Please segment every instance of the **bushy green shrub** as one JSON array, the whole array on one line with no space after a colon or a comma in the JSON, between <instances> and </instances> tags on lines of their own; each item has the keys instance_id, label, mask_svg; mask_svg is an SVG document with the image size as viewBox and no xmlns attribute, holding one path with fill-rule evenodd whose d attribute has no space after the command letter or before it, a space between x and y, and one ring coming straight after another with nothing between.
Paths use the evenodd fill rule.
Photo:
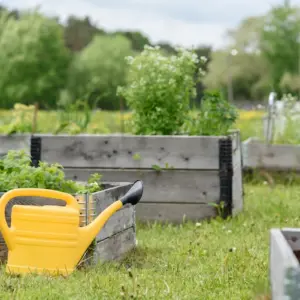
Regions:
<instances>
[{"instance_id":1,"label":"bushy green shrub","mask_svg":"<svg viewBox=\"0 0 300 300\"><path fill-rule=\"evenodd\" d=\"M94 174L89 178L87 185L83 185L73 181L65 179L65 175L62 169L62 166L58 164L49 164L45 162L41 162L37 168L31 166L31 157L24 151L18 151L10 150L0 161L0 192L5 192L17 188L36 188L51 189L72 194L88 192L92 193L101 190L100 180L102 175Z\"/></svg>"},{"instance_id":2,"label":"bushy green shrub","mask_svg":"<svg viewBox=\"0 0 300 300\"><path fill-rule=\"evenodd\" d=\"M218 91L206 91L201 102L200 111L195 115L191 115L190 117L184 125L182 130L191 135L203 135L207 136L214 135L225 135L232 126L238 117L238 111L236 107L232 104L227 101Z\"/></svg>"},{"instance_id":3,"label":"bushy green shrub","mask_svg":"<svg viewBox=\"0 0 300 300\"><path fill-rule=\"evenodd\" d=\"M163 54L159 47L155 47L145 46L143 52L135 57L127 57L127 61L129 65L128 78L127 85L118 88L118 95L124 97L128 105L133 111L132 118L134 134L169 135L179 133L180 129L184 123L188 114L190 99L196 96L195 83L195 79L199 74L197 67L199 60L196 54L188 50L178 49L178 55L167 56Z\"/></svg>"}]
</instances>

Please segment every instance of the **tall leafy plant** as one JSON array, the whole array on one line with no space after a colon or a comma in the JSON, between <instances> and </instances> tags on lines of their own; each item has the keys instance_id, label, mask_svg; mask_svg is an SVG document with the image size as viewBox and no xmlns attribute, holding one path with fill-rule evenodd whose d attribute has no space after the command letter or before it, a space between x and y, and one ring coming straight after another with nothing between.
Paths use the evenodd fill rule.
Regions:
<instances>
[{"instance_id":1,"label":"tall leafy plant","mask_svg":"<svg viewBox=\"0 0 300 300\"><path fill-rule=\"evenodd\" d=\"M74 103L68 103L61 105L60 109L58 112L58 117L59 123L57 127L53 133L57 134L61 132L66 131L71 134L77 134L86 132L89 124L90 124L92 116L92 111L87 102L78 100Z\"/></svg>"},{"instance_id":2,"label":"tall leafy plant","mask_svg":"<svg viewBox=\"0 0 300 300\"><path fill-rule=\"evenodd\" d=\"M216 135L225 135L232 126L236 120L238 116L238 110L234 105L230 103L221 95L219 91L207 91L202 99L201 104L200 111L196 114L190 116L186 123L183 127L185 132L186 132L190 135L203 135L207 136Z\"/></svg>"},{"instance_id":3,"label":"tall leafy plant","mask_svg":"<svg viewBox=\"0 0 300 300\"><path fill-rule=\"evenodd\" d=\"M197 71L197 66L199 59L195 53L182 49L178 49L178 55L167 56L163 54L159 47L145 46L143 52L139 55L135 57L126 57L129 66L127 86L118 87L118 95L125 98L128 105L133 111L132 118L134 134L169 135L178 133L188 114L190 99L196 95L195 84L195 73L200 74Z\"/></svg>"}]
</instances>

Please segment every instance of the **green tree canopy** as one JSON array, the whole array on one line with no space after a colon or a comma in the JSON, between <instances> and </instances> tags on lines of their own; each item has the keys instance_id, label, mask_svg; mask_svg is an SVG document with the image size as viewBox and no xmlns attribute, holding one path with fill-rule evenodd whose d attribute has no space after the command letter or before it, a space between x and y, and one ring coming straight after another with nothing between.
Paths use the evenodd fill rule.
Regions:
<instances>
[{"instance_id":1,"label":"green tree canopy","mask_svg":"<svg viewBox=\"0 0 300 300\"><path fill-rule=\"evenodd\" d=\"M50 107L55 105L60 89L64 87L68 66L70 59L69 53L64 44L62 28L53 19L45 18L36 11L32 12L21 13L18 20L9 16L5 13L1 14L0 19L1 28L0 33L0 88L1 92L0 99L0 103L1 107L10 107L17 102L28 104L39 102L42 107Z\"/></svg>"},{"instance_id":2,"label":"green tree canopy","mask_svg":"<svg viewBox=\"0 0 300 300\"><path fill-rule=\"evenodd\" d=\"M286 3L283 5L274 7L267 16L264 25L261 38L261 47L262 53L268 62L272 77L272 86L276 92L280 93L280 87L285 86L289 75L290 78L294 77L293 75L298 73L299 68L300 40L300 11L298 7L293 7ZM282 77L286 74L291 74L285 76L284 81Z\"/></svg>"},{"instance_id":3,"label":"green tree canopy","mask_svg":"<svg viewBox=\"0 0 300 300\"><path fill-rule=\"evenodd\" d=\"M256 16L254 17L250 17L243 20L236 29L231 29L227 31L227 37L230 42L230 47L237 49L240 53L240 51L250 53L260 52L260 47L262 31L264 24L265 16Z\"/></svg>"},{"instance_id":4,"label":"green tree canopy","mask_svg":"<svg viewBox=\"0 0 300 300\"><path fill-rule=\"evenodd\" d=\"M69 71L69 77L67 87L67 96L70 101L83 100L88 100L91 105L95 105L97 103L98 106L104 109L115 109L119 107L119 101L117 100L116 91L118 86L125 84L127 65L126 67L125 57L133 54L130 41L122 35L103 35L99 36L95 36L90 44L74 57L74 60Z\"/></svg>"},{"instance_id":5,"label":"green tree canopy","mask_svg":"<svg viewBox=\"0 0 300 300\"><path fill-rule=\"evenodd\" d=\"M237 56L231 56L229 50L225 51L217 51L213 52L211 61L208 66L208 71L203 81L204 85L209 89L221 89L225 92L228 86L228 73L230 72L233 84L233 87L235 98L254 99L260 99L266 95L270 91L271 87L269 83L270 81L268 68L265 61L259 53L238 52Z\"/></svg>"},{"instance_id":6,"label":"green tree canopy","mask_svg":"<svg viewBox=\"0 0 300 300\"><path fill-rule=\"evenodd\" d=\"M235 99L260 99L267 95L272 88L270 76L270 71L266 60L261 54L261 38L265 17L263 16L245 18L237 28L228 30L227 35L229 42L228 48L213 52L210 63L208 65L208 71L203 82L208 89L222 89L226 94L229 82L229 73L232 79L233 88ZM231 55L232 48L236 50L237 55Z\"/></svg>"}]
</instances>

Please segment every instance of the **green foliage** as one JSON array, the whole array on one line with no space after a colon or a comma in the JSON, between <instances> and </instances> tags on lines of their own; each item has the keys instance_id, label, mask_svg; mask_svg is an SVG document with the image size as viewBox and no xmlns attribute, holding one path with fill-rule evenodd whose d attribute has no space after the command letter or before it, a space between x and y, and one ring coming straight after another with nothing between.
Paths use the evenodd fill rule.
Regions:
<instances>
[{"instance_id":1,"label":"green foliage","mask_svg":"<svg viewBox=\"0 0 300 300\"><path fill-rule=\"evenodd\" d=\"M269 68L272 75L272 83L274 90L278 93L280 93L280 83L283 76L286 72L293 74L298 73L299 52L300 42L299 38L300 26L300 12L298 7L292 7L288 5L280 5L273 8L267 16L262 33L261 42L262 46L261 48L263 56L265 57L269 64Z\"/></svg>"},{"instance_id":2,"label":"green foliage","mask_svg":"<svg viewBox=\"0 0 300 300\"><path fill-rule=\"evenodd\" d=\"M204 96L201 103L200 112L196 116L192 115L184 126L184 131L191 135L202 135L206 136L217 135L226 135L238 117L238 112L237 108L221 96L219 92L205 92Z\"/></svg>"},{"instance_id":3,"label":"green foliage","mask_svg":"<svg viewBox=\"0 0 300 300\"><path fill-rule=\"evenodd\" d=\"M285 93L289 91L295 93L300 90L300 75L298 74L293 74L289 72L287 72L283 74L283 75L280 82L280 87L283 93Z\"/></svg>"},{"instance_id":4,"label":"green foliage","mask_svg":"<svg viewBox=\"0 0 300 300\"><path fill-rule=\"evenodd\" d=\"M40 107L50 106L54 106L60 89L64 87L65 83L66 74L70 58L69 51L64 47L63 32L61 27L55 20L47 18L34 11L35 12L21 14L19 19L15 20L12 16L8 18L6 14L0 14L0 21L1 26L0 35L0 88L1 92L0 99L0 107L12 107L17 102L27 104L39 102Z\"/></svg>"},{"instance_id":5,"label":"green foliage","mask_svg":"<svg viewBox=\"0 0 300 300\"><path fill-rule=\"evenodd\" d=\"M64 104L58 112L59 125L58 126L54 133L57 134L61 132L66 129L68 133L73 134L85 133L87 130L87 128L90 123L92 115L92 112L87 102L81 101L77 101L74 103Z\"/></svg>"},{"instance_id":6,"label":"green foliage","mask_svg":"<svg viewBox=\"0 0 300 300\"><path fill-rule=\"evenodd\" d=\"M117 86L124 84L126 75L126 64L124 60L125 57L132 54L131 43L127 38L117 35L112 36L95 36L90 44L75 56L69 71L69 75L67 89L71 101L75 101L78 99L85 99L93 107L97 105L104 109L115 109L119 107L119 101L116 95Z\"/></svg>"},{"instance_id":7,"label":"green foliage","mask_svg":"<svg viewBox=\"0 0 300 300\"><path fill-rule=\"evenodd\" d=\"M24 133L28 133L32 132L33 119L34 107L33 105L29 105L27 106L19 103L15 103L13 111L12 109L12 117L10 120L9 124L5 124L2 131L6 134Z\"/></svg>"},{"instance_id":8,"label":"green foliage","mask_svg":"<svg viewBox=\"0 0 300 300\"><path fill-rule=\"evenodd\" d=\"M177 55L167 56L163 55L159 47L155 47L145 46L144 51L139 55L135 57L127 57L127 61L129 65L128 84L124 87L119 87L118 91L118 95L123 96L126 100L129 106L133 111L132 119L133 123L133 130L136 134L169 135L178 133L185 120L189 110L190 99L196 95L194 77L197 72L197 64L199 60L196 54L190 51L179 49Z\"/></svg>"},{"instance_id":9,"label":"green foliage","mask_svg":"<svg viewBox=\"0 0 300 300\"><path fill-rule=\"evenodd\" d=\"M96 34L106 34L103 30L98 28L96 25L92 23L89 17L79 18L72 15L68 17L64 30L65 43L68 48L73 52L80 51L86 47L92 40Z\"/></svg>"},{"instance_id":10,"label":"green foliage","mask_svg":"<svg viewBox=\"0 0 300 300\"><path fill-rule=\"evenodd\" d=\"M238 98L251 99L262 99L269 91L271 86L270 83L270 76L267 64L264 58L259 53L250 53L240 50L236 56L232 56L229 51L220 50L213 53L212 55L212 59L208 66L208 72L202 81L208 90L220 89L227 91L229 80L229 75L231 76L234 93L234 97L237 101Z\"/></svg>"},{"instance_id":11,"label":"green foliage","mask_svg":"<svg viewBox=\"0 0 300 300\"><path fill-rule=\"evenodd\" d=\"M115 33L118 34L123 35L131 41L133 50L136 51L141 51L143 50L145 45L149 45L150 43L150 42L149 38L144 35L140 32L136 31L120 31Z\"/></svg>"},{"instance_id":12,"label":"green foliage","mask_svg":"<svg viewBox=\"0 0 300 300\"><path fill-rule=\"evenodd\" d=\"M65 175L62 169L62 166L58 164L49 164L45 162L40 162L37 168L31 166L31 157L24 151L16 151L12 150L7 153L7 155L0 160L0 191L5 192L17 188L37 188L52 189L72 194L89 192L92 193L101 190L101 187L99 181L102 177L98 174L94 174L89 180L86 186L73 181L65 179Z\"/></svg>"},{"instance_id":13,"label":"green foliage","mask_svg":"<svg viewBox=\"0 0 300 300\"><path fill-rule=\"evenodd\" d=\"M264 24L265 20L265 16L264 15L260 16L252 16L248 17L241 21L239 25L235 28L227 31L227 36L231 43L231 49L236 49L240 52L254 53L260 50L261 37Z\"/></svg>"}]
</instances>

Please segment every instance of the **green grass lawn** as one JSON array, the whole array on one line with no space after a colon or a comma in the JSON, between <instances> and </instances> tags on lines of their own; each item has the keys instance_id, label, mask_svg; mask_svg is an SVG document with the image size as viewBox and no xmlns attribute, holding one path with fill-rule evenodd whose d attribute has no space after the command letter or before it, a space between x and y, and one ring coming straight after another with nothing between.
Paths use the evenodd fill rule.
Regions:
<instances>
[{"instance_id":1,"label":"green grass lawn","mask_svg":"<svg viewBox=\"0 0 300 300\"><path fill-rule=\"evenodd\" d=\"M90 269L78 271L67 278L51 278L30 276L21 278L13 277L3 274L0 278L0 299L50 299L61 300L70 299L74 300L115 299L206 299L226 299L230 300L255 299L270 299L264 296L269 294L268 280L269 230L273 227L298 227L300 222L300 186L287 186L279 185L272 189L266 185L254 185L246 184L245 189L245 209L243 213L229 221L215 220L210 222L192 223L186 223L176 226L154 224L150 225L137 225L138 249L121 262L107 263ZM125 289L125 296L120 295Z\"/></svg>"}]
</instances>

